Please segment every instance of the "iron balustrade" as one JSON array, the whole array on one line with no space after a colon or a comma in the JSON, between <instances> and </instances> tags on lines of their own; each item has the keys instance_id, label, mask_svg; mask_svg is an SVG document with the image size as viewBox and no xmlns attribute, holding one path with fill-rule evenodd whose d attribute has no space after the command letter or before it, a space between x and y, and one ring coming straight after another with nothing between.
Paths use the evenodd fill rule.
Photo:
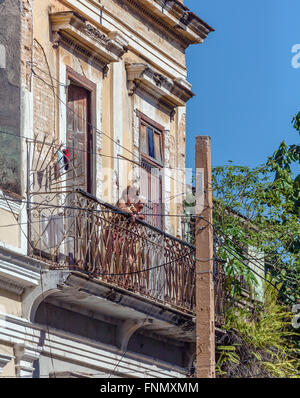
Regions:
<instances>
[{"instance_id":1,"label":"iron balustrade","mask_svg":"<svg viewBox=\"0 0 300 398\"><path fill-rule=\"evenodd\" d=\"M119 287L193 315L196 303L195 246L177 238L148 223L137 218L133 221L131 215L77 188L72 175L76 175L76 182L82 177L76 167L76 159L70 161L68 170L60 160L63 147L48 143L45 137L40 140L36 139L27 143L27 166L28 171L27 182L27 199L29 254L48 262L53 269L64 269L81 271L113 286ZM215 296L217 323L221 323L224 306L224 274L219 270L215 275Z\"/></svg>"},{"instance_id":2,"label":"iron balustrade","mask_svg":"<svg viewBox=\"0 0 300 398\"><path fill-rule=\"evenodd\" d=\"M147 223L138 219L133 220L131 215L80 190L64 194L63 206L55 205L63 200L47 193L44 198L32 196L31 200L32 206L30 210L31 250L32 255L40 257L49 261L53 268L73 269L83 271L103 281L169 305L188 312L194 312L195 304L195 247L170 235Z\"/></svg>"}]
</instances>

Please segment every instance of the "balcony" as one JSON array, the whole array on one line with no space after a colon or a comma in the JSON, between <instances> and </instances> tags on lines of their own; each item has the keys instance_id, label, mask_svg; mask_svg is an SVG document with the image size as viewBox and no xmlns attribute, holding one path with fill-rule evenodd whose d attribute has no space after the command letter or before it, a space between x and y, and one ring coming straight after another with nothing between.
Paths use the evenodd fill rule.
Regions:
<instances>
[{"instance_id":1,"label":"balcony","mask_svg":"<svg viewBox=\"0 0 300 398\"><path fill-rule=\"evenodd\" d=\"M195 247L160 230L141 220L137 219L133 222L131 216L118 208L102 201L81 190L66 194L64 198L65 205L62 207L54 205L54 197L48 194L43 200L34 201L30 211L30 219L31 255L48 262L51 269L65 269L83 272L107 284L118 287L187 313L193 314L195 310ZM223 274L220 266L215 273L216 319L218 324L223 324Z\"/></svg>"},{"instance_id":2,"label":"balcony","mask_svg":"<svg viewBox=\"0 0 300 398\"><path fill-rule=\"evenodd\" d=\"M70 269L84 272L107 283L136 293L161 303L170 305L185 312L193 312L195 305L195 248L188 244L138 219L133 222L130 215L80 190L66 195L63 201L67 204L63 207L54 205L55 201L48 193L43 200L36 201L30 211L30 218L31 255L48 261L53 269Z\"/></svg>"},{"instance_id":3,"label":"balcony","mask_svg":"<svg viewBox=\"0 0 300 398\"><path fill-rule=\"evenodd\" d=\"M47 262L51 269L79 271L109 286L125 290L154 302L191 315L195 314L196 293L195 288L195 246L168 234L156 227L138 219L133 222L131 215L75 187L70 187L68 182L73 179L67 173L59 174L55 166L57 149L50 158L49 152L34 146L32 166L29 172L28 217L29 255ZM221 267L215 266L215 289L217 324L223 323L224 303L224 277Z\"/></svg>"}]
</instances>

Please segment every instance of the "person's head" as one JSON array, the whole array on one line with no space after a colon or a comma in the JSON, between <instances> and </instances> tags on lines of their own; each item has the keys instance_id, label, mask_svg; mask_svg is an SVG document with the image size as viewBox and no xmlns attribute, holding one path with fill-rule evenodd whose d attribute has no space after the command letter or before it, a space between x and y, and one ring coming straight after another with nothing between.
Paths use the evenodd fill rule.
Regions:
<instances>
[{"instance_id":1,"label":"person's head","mask_svg":"<svg viewBox=\"0 0 300 398\"><path fill-rule=\"evenodd\" d=\"M127 186L127 188L123 191L122 198L122 199L125 203L132 204L139 202L139 189L137 186L133 185L129 186Z\"/></svg>"}]
</instances>

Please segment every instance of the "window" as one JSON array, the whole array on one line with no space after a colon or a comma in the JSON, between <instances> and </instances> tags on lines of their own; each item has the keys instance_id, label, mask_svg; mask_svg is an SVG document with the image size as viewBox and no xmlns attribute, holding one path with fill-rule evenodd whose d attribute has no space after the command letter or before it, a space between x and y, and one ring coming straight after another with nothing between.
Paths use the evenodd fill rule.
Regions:
<instances>
[{"instance_id":1,"label":"window","mask_svg":"<svg viewBox=\"0 0 300 398\"><path fill-rule=\"evenodd\" d=\"M140 124L140 140L141 166L141 195L144 199L145 203L144 210L146 222L160 229L163 229L163 220L162 215L163 211L162 202L162 177L163 155L163 127L143 115L142 114Z\"/></svg>"},{"instance_id":2,"label":"window","mask_svg":"<svg viewBox=\"0 0 300 398\"><path fill-rule=\"evenodd\" d=\"M66 145L69 155L69 159L72 164L72 169L73 177L68 173L68 181L69 185L77 186L88 192L93 193L94 165L94 160L92 156L94 145L94 132L93 125L95 125L96 103L96 85L85 77L78 74L69 67L67 67L67 77L71 83L68 87L67 96L67 134Z\"/></svg>"},{"instance_id":3,"label":"window","mask_svg":"<svg viewBox=\"0 0 300 398\"><path fill-rule=\"evenodd\" d=\"M76 172L71 180L73 185L75 181L76 185L84 190L89 191L91 184L90 178L91 174L91 160L89 154L91 151L91 136L89 133L89 123L88 119L89 113L89 92L84 88L71 84L68 88L68 97L67 104L68 102L67 115L67 148L69 152Z\"/></svg>"},{"instance_id":4,"label":"window","mask_svg":"<svg viewBox=\"0 0 300 398\"><path fill-rule=\"evenodd\" d=\"M142 154L148 156L160 164L164 163L163 162L163 145L162 141L163 137L163 130L159 129L145 121L145 117L141 119L140 138L140 150Z\"/></svg>"}]
</instances>

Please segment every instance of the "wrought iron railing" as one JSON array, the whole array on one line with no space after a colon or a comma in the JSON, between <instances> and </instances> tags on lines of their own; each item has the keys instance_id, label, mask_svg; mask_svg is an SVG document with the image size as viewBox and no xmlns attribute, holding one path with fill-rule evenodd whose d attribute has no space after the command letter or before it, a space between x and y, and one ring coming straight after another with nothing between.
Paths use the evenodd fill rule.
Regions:
<instances>
[{"instance_id":1,"label":"wrought iron railing","mask_svg":"<svg viewBox=\"0 0 300 398\"><path fill-rule=\"evenodd\" d=\"M68 171L63 163L57 161L61 148L36 139L33 143L28 143L28 231L30 255L37 257L49 262L50 266L55 269L71 269L81 271L112 285L128 290L161 303L166 304L185 312L195 313L195 246L176 238L141 220L137 219L133 222L131 215L80 190L71 184L76 169L69 171L75 162L70 162ZM218 271L215 275L216 308L222 312L223 288L223 274Z\"/></svg>"},{"instance_id":2,"label":"wrought iron railing","mask_svg":"<svg viewBox=\"0 0 300 398\"><path fill-rule=\"evenodd\" d=\"M193 312L195 304L195 248L188 244L138 219L134 221L130 215L113 206L103 202L80 190L64 195L64 206L56 206L52 195L47 195L42 199L35 201L33 196L31 202L31 251L34 256L38 256L48 260L54 268L70 268L86 272L106 282L126 289L158 301L162 303L171 305L185 311ZM61 201L56 198L57 203Z\"/></svg>"}]
</instances>

